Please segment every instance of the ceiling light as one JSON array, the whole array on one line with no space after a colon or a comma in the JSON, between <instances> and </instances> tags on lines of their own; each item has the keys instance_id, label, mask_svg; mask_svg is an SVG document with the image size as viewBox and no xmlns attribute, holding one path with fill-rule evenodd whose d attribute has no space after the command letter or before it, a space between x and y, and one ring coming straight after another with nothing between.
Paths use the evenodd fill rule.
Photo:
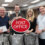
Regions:
<instances>
[{"instance_id":1,"label":"ceiling light","mask_svg":"<svg viewBox=\"0 0 45 45\"><path fill-rule=\"evenodd\" d=\"M5 2L12 2L14 0L5 0Z\"/></svg>"},{"instance_id":2,"label":"ceiling light","mask_svg":"<svg viewBox=\"0 0 45 45\"><path fill-rule=\"evenodd\" d=\"M28 4L23 4L25 5L21 5L24 7L28 6Z\"/></svg>"},{"instance_id":3,"label":"ceiling light","mask_svg":"<svg viewBox=\"0 0 45 45\"><path fill-rule=\"evenodd\" d=\"M40 1L41 0L35 0L30 3L36 3Z\"/></svg>"},{"instance_id":4,"label":"ceiling light","mask_svg":"<svg viewBox=\"0 0 45 45\"><path fill-rule=\"evenodd\" d=\"M2 4L2 6L8 6L8 4Z\"/></svg>"}]
</instances>

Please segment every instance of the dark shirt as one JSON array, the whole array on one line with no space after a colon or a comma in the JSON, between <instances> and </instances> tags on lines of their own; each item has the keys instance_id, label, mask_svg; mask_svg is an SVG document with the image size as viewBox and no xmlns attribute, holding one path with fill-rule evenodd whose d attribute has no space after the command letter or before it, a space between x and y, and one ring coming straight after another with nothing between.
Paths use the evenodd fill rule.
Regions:
<instances>
[{"instance_id":1,"label":"dark shirt","mask_svg":"<svg viewBox=\"0 0 45 45\"><path fill-rule=\"evenodd\" d=\"M2 26L6 26L7 28L8 30L9 28L9 17L7 16L6 15L3 19L0 15L0 28ZM3 32L4 34L8 34L8 32Z\"/></svg>"},{"instance_id":2,"label":"dark shirt","mask_svg":"<svg viewBox=\"0 0 45 45\"><path fill-rule=\"evenodd\" d=\"M10 20L12 20L15 16L16 18L16 14L14 13L10 15ZM24 18L26 17L21 13L19 13L18 16L20 16Z\"/></svg>"},{"instance_id":3,"label":"dark shirt","mask_svg":"<svg viewBox=\"0 0 45 45\"><path fill-rule=\"evenodd\" d=\"M3 19L0 15L0 28L2 26L6 26L8 30L9 26L9 17L7 16L6 15Z\"/></svg>"},{"instance_id":4,"label":"dark shirt","mask_svg":"<svg viewBox=\"0 0 45 45\"><path fill-rule=\"evenodd\" d=\"M29 30L34 29L33 32L35 32L36 24L36 17L33 22L29 21L30 22L30 26Z\"/></svg>"}]
</instances>

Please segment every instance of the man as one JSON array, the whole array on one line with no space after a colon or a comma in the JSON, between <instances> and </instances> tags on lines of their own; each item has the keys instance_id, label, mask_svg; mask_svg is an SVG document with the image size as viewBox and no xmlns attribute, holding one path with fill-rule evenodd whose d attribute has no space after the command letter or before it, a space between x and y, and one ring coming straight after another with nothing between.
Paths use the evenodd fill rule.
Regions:
<instances>
[{"instance_id":1,"label":"man","mask_svg":"<svg viewBox=\"0 0 45 45\"><path fill-rule=\"evenodd\" d=\"M6 13L6 12L5 8L1 7L0 8L0 28L2 26L6 26L7 30L6 33L10 32L9 31L9 17L5 15ZM0 33L4 33L1 29L0 32Z\"/></svg>"},{"instance_id":2,"label":"man","mask_svg":"<svg viewBox=\"0 0 45 45\"><path fill-rule=\"evenodd\" d=\"M45 7L45 6L40 6L39 8L40 12L39 16L37 18L37 24L36 29L36 33L39 34L39 45L45 45L45 9L44 11Z\"/></svg>"},{"instance_id":3,"label":"man","mask_svg":"<svg viewBox=\"0 0 45 45\"><path fill-rule=\"evenodd\" d=\"M11 20L16 17L16 18L18 17L21 18L19 17L24 17L25 19L25 17L21 12L20 7L17 3L14 8L15 13L11 14L10 16L10 20Z\"/></svg>"},{"instance_id":4,"label":"man","mask_svg":"<svg viewBox=\"0 0 45 45\"><path fill-rule=\"evenodd\" d=\"M17 19L24 17L26 17L21 13L20 8L21 7L17 4L16 4L14 9L15 13L11 15L10 16L10 20L11 22L14 18ZM24 34L22 33L17 32L12 30L14 29L11 29L11 33L14 34L14 33L17 34ZM10 22L10 24L11 24L11 23Z\"/></svg>"},{"instance_id":5,"label":"man","mask_svg":"<svg viewBox=\"0 0 45 45\"><path fill-rule=\"evenodd\" d=\"M6 9L4 7L0 7L0 41L2 41L2 40L5 41L3 43L5 42L6 43L7 42L5 37L7 37L8 34L9 32L9 17L5 15L6 14ZM1 40L1 39L3 39ZM2 35L3 35L3 36ZM2 36L2 37L1 36ZM8 40L8 39L7 39ZM4 45L5 45L5 44Z\"/></svg>"}]
</instances>

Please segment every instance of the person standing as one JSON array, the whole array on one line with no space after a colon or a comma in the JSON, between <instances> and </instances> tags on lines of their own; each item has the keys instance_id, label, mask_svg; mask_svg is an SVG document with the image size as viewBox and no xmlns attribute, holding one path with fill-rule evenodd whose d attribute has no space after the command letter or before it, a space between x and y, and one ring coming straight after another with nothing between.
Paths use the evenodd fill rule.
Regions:
<instances>
[{"instance_id":1,"label":"person standing","mask_svg":"<svg viewBox=\"0 0 45 45\"><path fill-rule=\"evenodd\" d=\"M35 32L36 24L36 20L33 9L29 9L27 10L26 19L30 22L30 26L29 30L26 31L26 33L30 33L30 31L33 32Z\"/></svg>"},{"instance_id":2,"label":"person standing","mask_svg":"<svg viewBox=\"0 0 45 45\"><path fill-rule=\"evenodd\" d=\"M17 3L14 8L15 13L14 13L10 15L10 21L13 21L13 19L19 19L23 17L24 18L26 17L21 13L20 8L20 7ZM22 33L14 31L11 27L10 31L11 29L11 34L15 34L13 33L18 34L24 34ZM10 22L10 24L11 24L11 23Z\"/></svg>"},{"instance_id":3,"label":"person standing","mask_svg":"<svg viewBox=\"0 0 45 45\"><path fill-rule=\"evenodd\" d=\"M45 12L44 8L45 10L45 6L41 6L39 7L40 13L37 18L37 24L36 29L36 33L39 34L39 45L45 45Z\"/></svg>"},{"instance_id":4,"label":"person standing","mask_svg":"<svg viewBox=\"0 0 45 45\"><path fill-rule=\"evenodd\" d=\"M2 44L4 44L4 45L10 42L8 40L9 33L10 31L9 31L9 17L8 16L6 16L6 9L4 7L0 7L0 41L2 41ZM1 40L2 39L2 40ZM6 40L7 40L7 41ZM7 41L8 41L8 42Z\"/></svg>"}]
</instances>

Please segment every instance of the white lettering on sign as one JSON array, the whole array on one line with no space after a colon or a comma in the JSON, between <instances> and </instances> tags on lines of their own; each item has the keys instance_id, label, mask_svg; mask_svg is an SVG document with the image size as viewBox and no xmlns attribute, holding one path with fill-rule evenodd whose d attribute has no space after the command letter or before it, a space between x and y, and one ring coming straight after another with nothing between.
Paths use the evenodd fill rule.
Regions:
<instances>
[{"instance_id":1,"label":"white lettering on sign","mask_svg":"<svg viewBox=\"0 0 45 45\"><path fill-rule=\"evenodd\" d=\"M22 29L27 28L27 25L16 25L18 26L15 25L12 27L17 28L24 28Z\"/></svg>"},{"instance_id":2,"label":"white lettering on sign","mask_svg":"<svg viewBox=\"0 0 45 45\"><path fill-rule=\"evenodd\" d=\"M12 26L15 28L27 28L27 25L25 25L25 21L16 21L16 25Z\"/></svg>"},{"instance_id":3,"label":"white lettering on sign","mask_svg":"<svg viewBox=\"0 0 45 45\"><path fill-rule=\"evenodd\" d=\"M25 21L16 21L16 24L25 24Z\"/></svg>"},{"instance_id":4,"label":"white lettering on sign","mask_svg":"<svg viewBox=\"0 0 45 45\"><path fill-rule=\"evenodd\" d=\"M23 32L29 29L30 25L29 21L23 18L22 18L18 20L14 20L12 23L12 25L11 25L13 30L19 32Z\"/></svg>"}]
</instances>

